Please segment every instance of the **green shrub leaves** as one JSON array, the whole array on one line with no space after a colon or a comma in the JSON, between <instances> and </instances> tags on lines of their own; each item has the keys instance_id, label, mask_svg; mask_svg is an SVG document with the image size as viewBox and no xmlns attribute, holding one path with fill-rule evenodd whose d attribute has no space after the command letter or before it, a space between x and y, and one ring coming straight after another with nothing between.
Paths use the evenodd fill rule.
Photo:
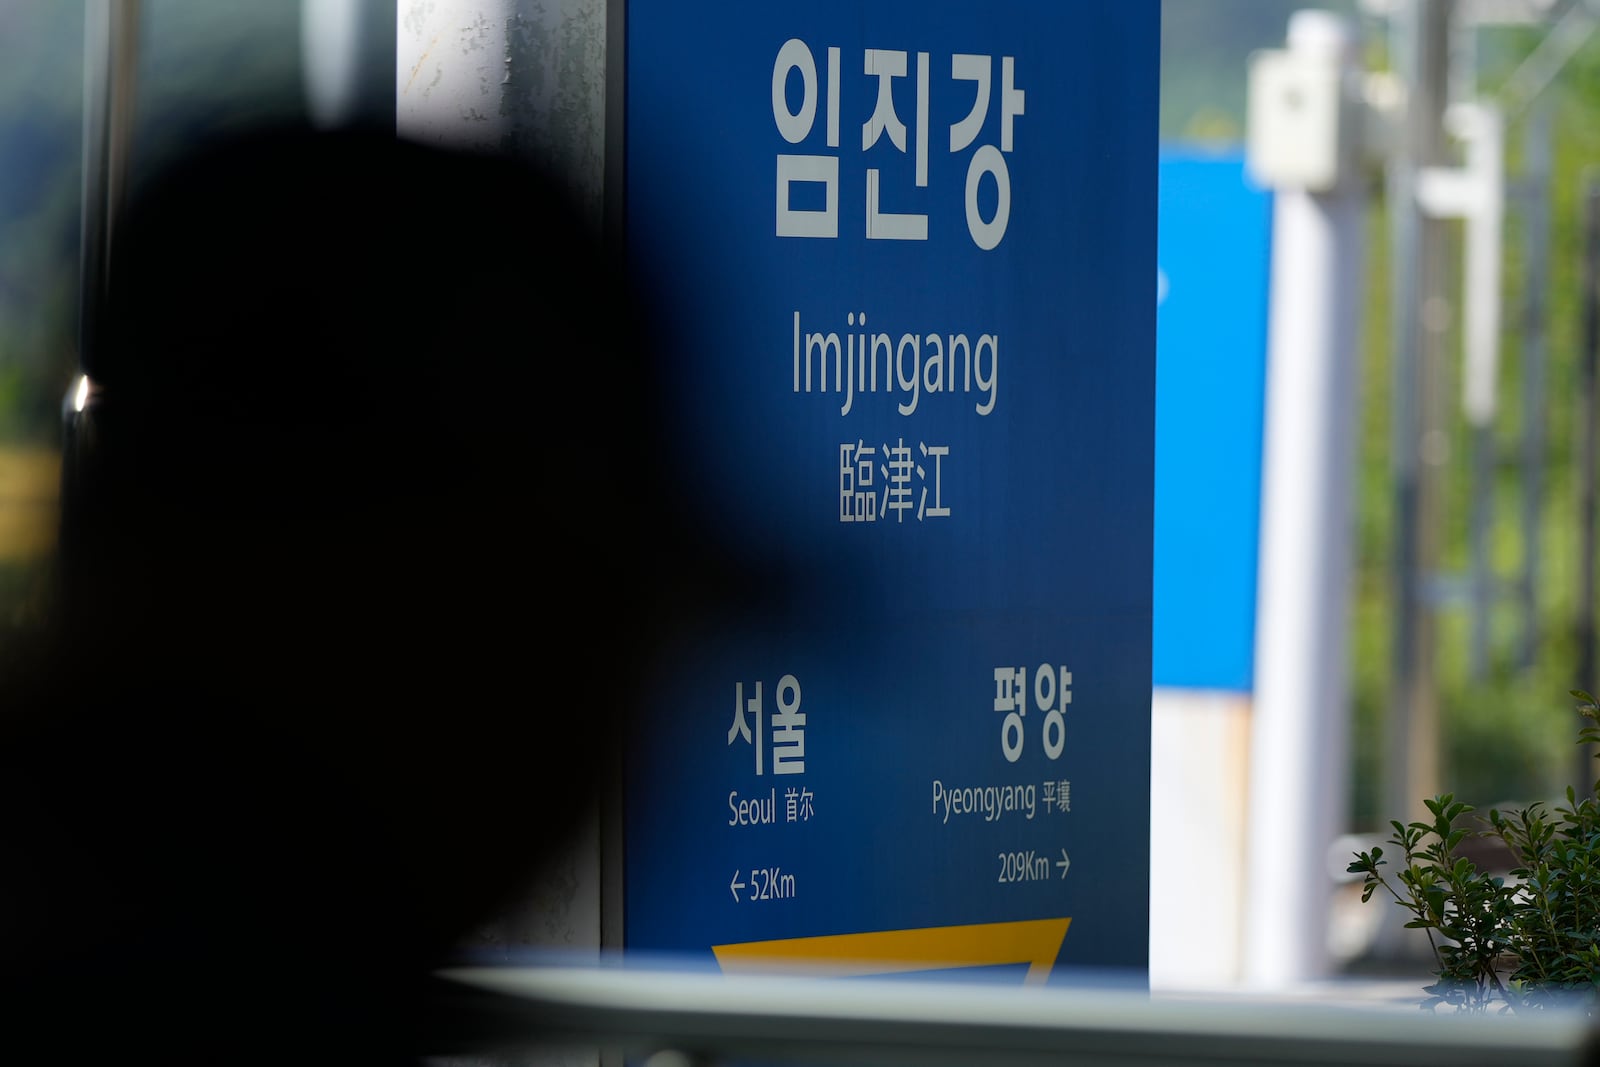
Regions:
<instances>
[{"instance_id":1,"label":"green shrub leaves","mask_svg":"<svg viewBox=\"0 0 1600 1067\"><path fill-rule=\"evenodd\" d=\"M1425 930L1435 957L1437 982L1424 988L1430 996L1423 1006L1431 1010L1446 1004L1461 1012L1484 1013L1498 1001L1502 1010L1529 1011L1578 1002L1592 1016L1600 999L1600 782L1580 797L1571 787L1552 815L1539 803L1507 814L1491 809L1486 820L1471 817L1475 809L1447 794L1424 801L1433 820L1392 824L1391 842L1403 853L1403 864L1392 881L1380 869L1387 865L1382 847L1356 853L1347 871L1364 876L1363 902L1381 887L1412 916L1405 927ZM1489 875L1456 851L1471 834L1498 838L1509 848L1518 865L1509 872L1510 880ZM1585 720L1578 743L1600 745L1600 705L1586 692L1573 690Z\"/></svg>"}]
</instances>

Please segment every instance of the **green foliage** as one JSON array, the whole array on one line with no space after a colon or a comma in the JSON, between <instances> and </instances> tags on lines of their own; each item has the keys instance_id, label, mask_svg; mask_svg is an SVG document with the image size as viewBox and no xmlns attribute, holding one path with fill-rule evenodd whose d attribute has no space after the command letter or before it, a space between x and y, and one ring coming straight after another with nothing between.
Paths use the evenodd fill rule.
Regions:
<instances>
[{"instance_id":1,"label":"green foliage","mask_svg":"<svg viewBox=\"0 0 1600 1067\"><path fill-rule=\"evenodd\" d=\"M1421 640L1429 674L1412 715L1428 725L1414 740L1422 793L1438 792L1447 780L1458 797L1483 809L1510 798L1557 797L1574 774L1566 715L1547 698L1574 683L1595 689L1600 679L1581 678L1575 623L1582 556L1577 488L1582 339L1582 205L1586 176L1600 160L1600 37L1578 50L1531 108L1507 115L1507 181L1519 185L1531 177L1527 155L1534 118L1550 122L1552 159L1544 288L1533 294L1527 201L1514 197L1506 204L1499 413L1491 434L1489 561L1496 595L1489 612L1487 657L1474 654L1472 603L1458 594L1429 599ZM1396 600L1395 434L1391 390L1395 378L1390 263L1393 241L1384 187L1376 181L1367 233L1360 405L1356 564L1351 640L1353 721L1350 826L1385 825L1387 758L1399 694L1395 686ZM1247 63L1255 49L1283 47L1290 16L1307 4L1284 0L1191 0L1163 5L1160 122L1162 140L1237 149L1246 129ZM1426 580L1434 593L1464 590L1472 563L1471 522L1475 491L1472 434L1458 411L1461 226L1444 225L1446 327L1428 374L1442 432L1422 521L1431 547ZM1506 103L1504 90L1551 26L1484 26L1474 32L1471 67L1457 66L1465 95ZM1359 15L1369 70L1392 70L1387 22ZM1545 330L1543 385L1530 375L1524 320L1535 311ZM1522 469L1525 429L1544 428L1537 484ZM1525 618L1514 590L1527 566L1535 589L1534 618ZM1537 491L1538 528L1527 535L1519 522L1525 496ZM1362 5L1341 0L1318 6L1356 16Z\"/></svg>"},{"instance_id":2,"label":"green foliage","mask_svg":"<svg viewBox=\"0 0 1600 1067\"><path fill-rule=\"evenodd\" d=\"M1458 223L1445 225L1447 329L1431 374L1442 431L1430 499L1422 519L1433 547L1425 637L1429 698L1407 697L1412 717L1430 725L1413 738L1413 762L1436 753L1439 764L1411 768L1422 779L1416 794L1441 793L1446 782L1457 797L1484 810L1516 798L1557 798L1576 774L1566 710L1547 698L1575 683L1600 693L1600 679L1581 677L1578 629L1583 551L1579 505L1582 326L1582 208L1587 177L1600 161L1600 37L1578 50L1529 109L1507 114L1507 182L1527 182L1533 120L1543 117L1550 125L1549 245L1542 263L1547 284L1535 294L1527 200L1509 199L1506 218L1499 412L1493 429L1488 551L1496 593L1489 613L1487 658L1474 658L1472 601L1464 595L1472 561L1471 525L1474 491L1471 432L1459 414L1459 269L1462 234ZM1384 827L1388 815L1423 818L1422 810L1394 812L1384 788L1399 775L1385 763L1401 698L1395 687L1396 607L1394 490L1396 442L1392 420L1393 330L1388 258L1393 245L1381 188L1374 199L1364 316L1356 584L1352 636L1353 755L1351 825L1362 828ZM1481 27L1476 34L1476 80L1467 94L1507 103L1503 89L1551 27ZM1534 313L1545 331L1543 379L1531 375L1523 323ZM1537 482L1526 477L1522 466L1524 431L1542 426ZM1513 593L1528 566L1535 589L1535 617L1527 619ZM1530 492L1538 510L1537 530L1526 536L1519 515ZM1368 41L1382 42L1381 27L1368 23ZM1373 53L1370 67L1381 70L1383 56Z\"/></svg>"},{"instance_id":3,"label":"green foliage","mask_svg":"<svg viewBox=\"0 0 1600 1067\"><path fill-rule=\"evenodd\" d=\"M1486 823L1468 819L1475 809L1447 793L1425 801L1430 819L1405 823L1395 819L1390 842L1401 850L1404 864L1392 881L1380 869L1388 864L1381 846L1356 854L1347 871L1364 875L1363 903L1381 887L1412 916L1405 927L1424 930L1435 955L1437 982L1425 989L1431 995L1424 1007L1452 1006L1457 1012L1484 1013L1498 1000L1505 1010L1524 1012L1578 1003L1592 1016L1600 1004L1600 785L1598 781L1581 797L1569 786L1565 802L1550 812L1540 803L1507 814L1491 809ZM1457 851L1470 834L1499 838L1517 859L1509 880L1486 873ZM1600 707L1588 692L1573 690L1586 723L1579 732L1579 745L1600 745Z\"/></svg>"}]
</instances>

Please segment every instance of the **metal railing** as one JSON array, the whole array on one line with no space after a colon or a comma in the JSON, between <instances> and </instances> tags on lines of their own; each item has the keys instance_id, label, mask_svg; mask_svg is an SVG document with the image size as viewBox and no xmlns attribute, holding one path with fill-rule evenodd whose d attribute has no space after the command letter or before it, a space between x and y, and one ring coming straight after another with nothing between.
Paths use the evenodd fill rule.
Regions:
<instances>
[{"instance_id":1,"label":"metal railing","mask_svg":"<svg viewBox=\"0 0 1600 1067\"><path fill-rule=\"evenodd\" d=\"M692 1064L737 1062L955 1065L1034 1064L1164 1067L1171 1065L1361 1065L1365 1067L1549 1067L1600 1062L1593 1029L1582 1015L1548 1011L1537 1016L1472 1017L1238 998L1167 998L1140 992L1078 988L1020 988L978 983L742 976L604 967L465 968L441 972L445 1026L436 1031L432 1045L440 1055L524 1054L536 1050L602 1050L605 1060Z\"/></svg>"}]
</instances>

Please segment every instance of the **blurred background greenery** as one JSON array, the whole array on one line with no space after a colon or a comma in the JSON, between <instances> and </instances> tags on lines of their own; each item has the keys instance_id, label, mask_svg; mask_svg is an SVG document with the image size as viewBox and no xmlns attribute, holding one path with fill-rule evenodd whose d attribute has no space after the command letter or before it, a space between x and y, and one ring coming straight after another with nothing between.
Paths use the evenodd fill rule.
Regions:
<instances>
[{"instance_id":1,"label":"blurred background greenery","mask_svg":"<svg viewBox=\"0 0 1600 1067\"><path fill-rule=\"evenodd\" d=\"M1440 786L1480 807L1558 797L1578 771L1574 748L1578 719L1567 690L1597 683L1581 677L1576 623L1581 554L1578 476L1582 305L1582 204L1585 184L1600 155L1600 40L1591 40L1576 53L1535 106L1546 110L1553 140L1547 290L1542 294L1548 355L1542 418L1546 437L1538 543L1526 544L1518 518L1526 483L1519 462L1525 415L1521 318L1528 273L1525 212L1507 207L1500 414L1492 432L1491 553L1495 573L1509 585L1530 552L1537 563L1539 615L1532 663L1521 656L1522 612L1513 597L1497 597L1492 611L1488 660L1472 662L1469 601L1450 599L1437 610L1436 677L1440 722ZM1381 182L1375 184L1368 239L1368 294L1364 313L1356 581L1352 625L1352 694L1354 702L1351 830L1380 830L1390 816L1383 793L1387 717L1391 706L1394 526L1390 425L1391 362L1388 215ZM1253 49L1281 46L1291 12L1308 5L1288 0L1173 0L1163 6L1161 140L1237 152L1244 141L1245 70ZM1473 487L1468 426L1450 409L1442 463L1439 516L1439 576L1445 583L1468 574ZM1474 36L1477 96L1494 100L1549 27L1481 27ZM1356 17L1362 26L1369 70L1389 69L1385 24L1347 3L1317 5ZM1507 131L1508 177L1514 181L1525 172L1524 147L1532 110L1511 116ZM1459 394L1459 382L1440 383L1448 407ZM1459 272L1459 233L1449 258ZM1459 352L1459 337L1451 332L1446 351Z\"/></svg>"},{"instance_id":2,"label":"blurred background greenery","mask_svg":"<svg viewBox=\"0 0 1600 1067\"><path fill-rule=\"evenodd\" d=\"M7 0L0 4L0 639L13 628L38 622L47 611L60 465L61 406L76 371L84 63L84 4L59 0ZM131 181L135 184L175 152L228 130L301 114L298 3L248 3L201 0L144 0Z\"/></svg>"}]
</instances>

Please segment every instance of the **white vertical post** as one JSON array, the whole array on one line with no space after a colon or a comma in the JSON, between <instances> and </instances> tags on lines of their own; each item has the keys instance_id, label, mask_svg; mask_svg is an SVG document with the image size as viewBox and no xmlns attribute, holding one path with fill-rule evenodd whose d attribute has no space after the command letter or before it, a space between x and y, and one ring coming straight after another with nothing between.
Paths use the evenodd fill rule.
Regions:
<instances>
[{"instance_id":1,"label":"white vertical post","mask_svg":"<svg viewBox=\"0 0 1600 1067\"><path fill-rule=\"evenodd\" d=\"M1249 802L1244 977L1249 986L1283 986L1318 978L1328 969L1327 930L1332 884L1328 853L1344 816L1347 792L1347 645L1357 358L1355 353L1364 207L1347 101L1312 117L1330 127L1319 134L1337 139L1332 180L1276 181L1257 622L1256 671ZM1304 11L1291 18L1286 60L1315 76L1286 85L1283 108L1304 108L1294 86L1333 84L1340 95L1355 76L1355 34L1347 22L1331 13Z\"/></svg>"},{"instance_id":2,"label":"white vertical post","mask_svg":"<svg viewBox=\"0 0 1600 1067\"><path fill-rule=\"evenodd\" d=\"M1504 202L1504 117L1492 104L1465 103L1452 106L1444 115L1448 132L1466 144L1466 165L1459 167L1422 167L1416 178L1416 200L1424 212L1432 218L1459 218L1465 220L1467 232L1463 297L1465 311L1463 387L1463 407L1469 423L1479 428L1491 425L1497 409L1498 348L1501 323L1501 278Z\"/></svg>"},{"instance_id":3,"label":"white vertical post","mask_svg":"<svg viewBox=\"0 0 1600 1067\"><path fill-rule=\"evenodd\" d=\"M402 137L443 147L488 151L502 150L515 116L502 103L503 87L510 75L508 25L518 5L516 0L401 0L398 14L396 44L396 125Z\"/></svg>"},{"instance_id":4,"label":"white vertical post","mask_svg":"<svg viewBox=\"0 0 1600 1067\"><path fill-rule=\"evenodd\" d=\"M347 124L359 117L361 98L362 55L366 0L301 0L301 51L307 109L312 123L319 128L332 128Z\"/></svg>"},{"instance_id":5,"label":"white vertical post","mask_svg":"<svg viewBox=\"0 0 1600 1067\"><path fill-rule=\"evenodd\" d=\"M396 22L396 127L401 137L427 144L475 151L502 152L533 160L565 180L588 220L598 229L601 223L606 169L606 108L608 8L606 0L399 0Z\"/></svg>"},{"instance_id":6,"label":"white vertical post","mask_svg":"<svg viewBox=\"0 0 1600 1067\"><path fill-rule=\"evenodd\" d=\"M588 220L599 232L606 177L607 0L398 0L395 31L395 121L399 137L440 148L509 155L533 162L566 183ZM518 905L477 936L500 947L599 951L602 933L602 851L614 843L603 840L599 813L590 816L560 855L551 856ZM425 204L438 224L493 226L495 219L472 217L470 204ZM438 264L418 263L420 273L439 268ZM539 257L540 249L526 249L525 255ZM616 294L597 293L603 302Z\"/></svg>"}]
</instances>

